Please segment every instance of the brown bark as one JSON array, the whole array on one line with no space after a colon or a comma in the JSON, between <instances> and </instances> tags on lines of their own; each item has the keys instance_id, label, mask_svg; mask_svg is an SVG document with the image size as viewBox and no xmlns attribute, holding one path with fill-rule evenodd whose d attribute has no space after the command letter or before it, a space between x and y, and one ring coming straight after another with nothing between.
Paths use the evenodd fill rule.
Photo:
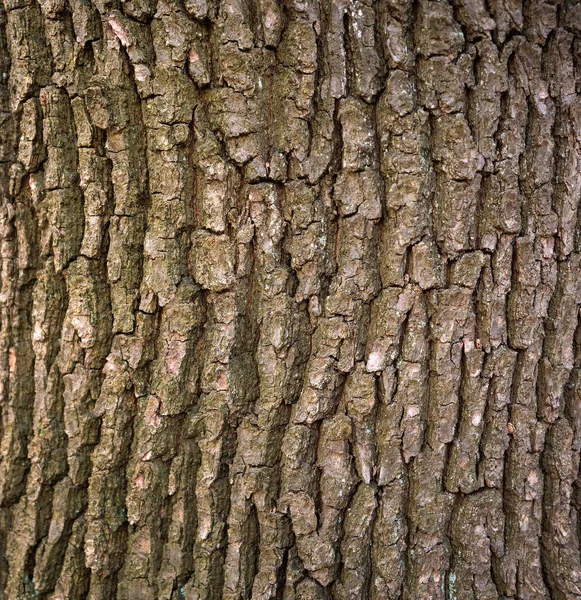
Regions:
<instances>
[{"instance_id":1,"label":"brown bark","mask_svg":"<svg viewBox=\"0 0 581 600\"><path fill-rule=\"evenodd\" d=\"M0 20L0 599L335 600L567 600L581 598L580 452L581 448L581 217L581 3L563 0L182 0L2 0Z\"/></svg>"}]
</instances>

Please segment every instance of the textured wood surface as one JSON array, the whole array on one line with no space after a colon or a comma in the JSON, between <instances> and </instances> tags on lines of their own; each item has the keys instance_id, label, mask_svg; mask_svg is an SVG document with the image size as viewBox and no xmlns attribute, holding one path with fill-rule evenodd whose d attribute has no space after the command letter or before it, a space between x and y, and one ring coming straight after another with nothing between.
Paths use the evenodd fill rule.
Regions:
<instances>
[{"instance_id":1,"label":"textured wood surface","mask_svg":"<svg viewBox=\"0 0 581 600\"><path fill-rule=\"evenodd\" d=\"M581 214L581 4L566 0L239 0L1 0L0 18L0 600L245 600L569 600L581 598L580 532L581 362Z\"/></svg>"}]
</instances>

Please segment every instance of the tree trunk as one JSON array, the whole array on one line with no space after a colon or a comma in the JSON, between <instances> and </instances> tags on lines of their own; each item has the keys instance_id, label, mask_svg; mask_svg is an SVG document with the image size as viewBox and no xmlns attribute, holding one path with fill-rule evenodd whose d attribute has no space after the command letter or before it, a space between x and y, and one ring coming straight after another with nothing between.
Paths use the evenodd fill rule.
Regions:
<instances>
[{"instance_id":1,"label":"tree trunk","mask_svg":"<svg viewBox=\"0 0 581 600\"><path fill-rule=\"evenodd\" d=\"M581 4L557 0L293 0L2 0L0 19L0 194L0 599L333 600L568 600L581 598L581 326Z\"/></svg>"}]
</instances>

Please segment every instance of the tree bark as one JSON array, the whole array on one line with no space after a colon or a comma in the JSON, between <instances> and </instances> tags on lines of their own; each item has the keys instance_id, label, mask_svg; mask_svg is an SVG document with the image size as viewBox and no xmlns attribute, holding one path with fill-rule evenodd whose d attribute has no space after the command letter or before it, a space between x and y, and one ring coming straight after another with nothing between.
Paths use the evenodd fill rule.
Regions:
<instances>
[{"instance_id":1,"label":"tree bark","mask_svg":"<svg viewBox=\"0 0 581 600\"><path fill-rule=\"evenodd\" d=\"M568 600L581 598L580 450L581 446L581 3L567 0L133 0L3 0L0 15L0 599L333 600Z\"/></svg>"}]
</instances>

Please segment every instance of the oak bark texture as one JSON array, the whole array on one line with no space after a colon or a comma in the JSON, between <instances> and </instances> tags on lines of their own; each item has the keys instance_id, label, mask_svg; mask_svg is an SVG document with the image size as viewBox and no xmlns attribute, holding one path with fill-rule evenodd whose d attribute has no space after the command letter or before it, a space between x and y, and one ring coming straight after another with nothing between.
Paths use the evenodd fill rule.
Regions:
<instances>
[{"instance_id":1,"label":"oak bark texture","mask_svg":"<svg viewBox=\"0 0 581 600\"><path fill-rule=\"evenodd\" d=\"M134 0L3 0L0 15L0 295L0 599L343 600L581 599L580 519L581 375L581 214L581 2L555 0Z\"/></svg>"}]
</instances>

